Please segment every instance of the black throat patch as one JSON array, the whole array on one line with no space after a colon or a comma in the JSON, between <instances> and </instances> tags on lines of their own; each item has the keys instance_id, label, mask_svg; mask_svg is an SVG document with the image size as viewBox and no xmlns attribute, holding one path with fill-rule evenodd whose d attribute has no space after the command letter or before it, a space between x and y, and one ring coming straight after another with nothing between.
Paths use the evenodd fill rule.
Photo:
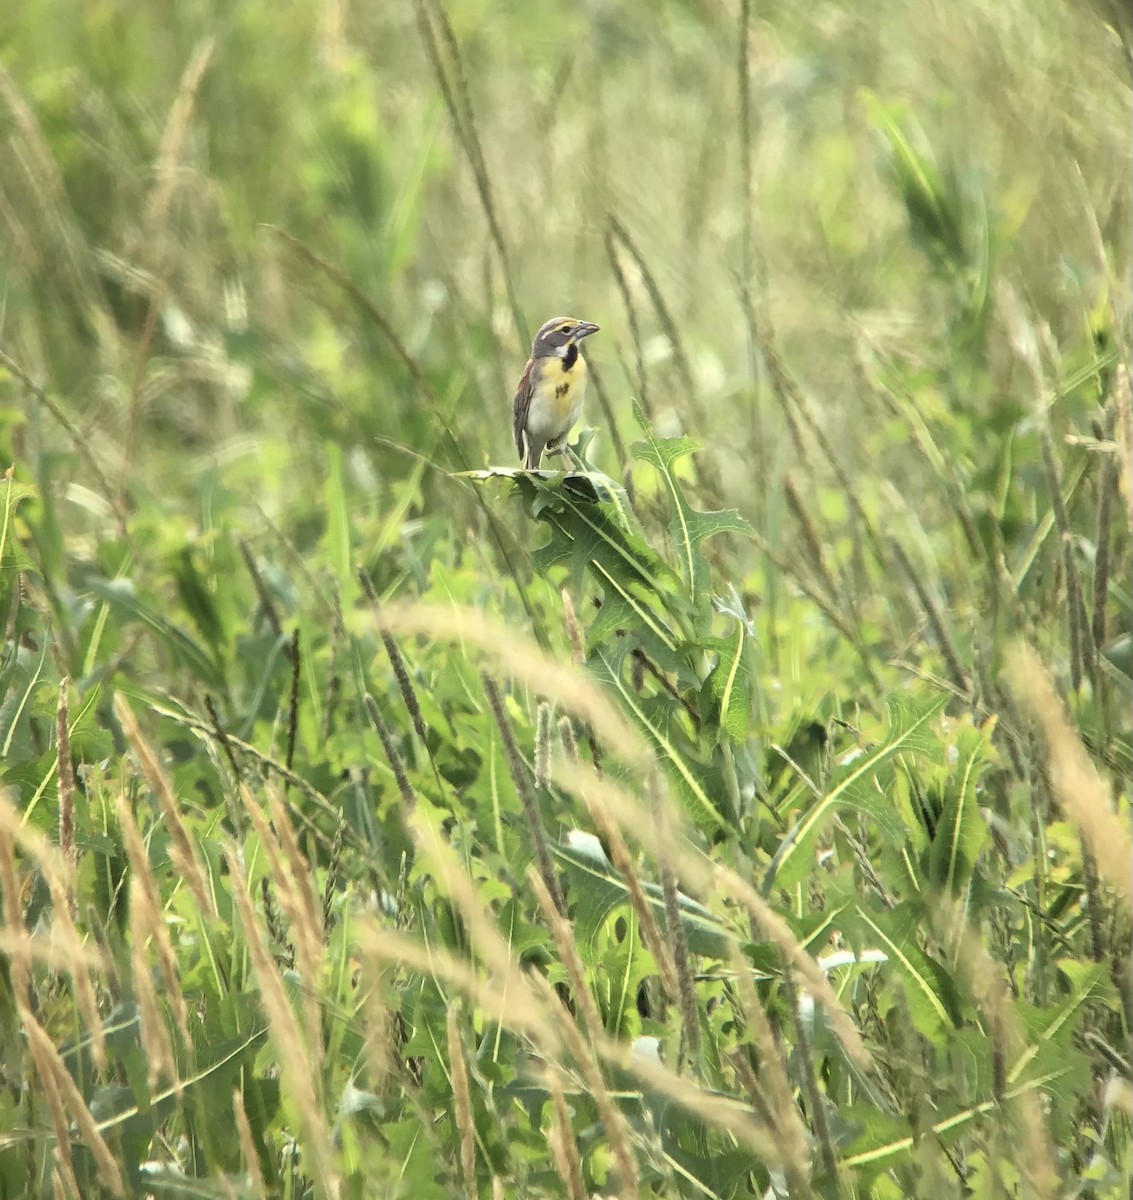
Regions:
<instances>
[{"instance_id":1,"label":"black throat patch","mask_svg":"<svg viewBox=\"0 0 1133 1200\"><path fill-rule=\"evenodd\" d=\"M577 343L572 342L567 347L562 357L562 368L564 372L570 371L577 361L579 354Z\"/></svg>"}]
</instances>

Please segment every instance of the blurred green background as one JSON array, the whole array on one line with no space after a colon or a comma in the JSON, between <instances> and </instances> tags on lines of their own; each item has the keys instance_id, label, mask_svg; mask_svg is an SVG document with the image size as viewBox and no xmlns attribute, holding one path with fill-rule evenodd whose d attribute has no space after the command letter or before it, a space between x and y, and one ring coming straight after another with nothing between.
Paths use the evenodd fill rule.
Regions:
<instances>
[{"instance_id":1,"label":"blurred green background","mask_svg":"<svg viewBox=\"0 0 1133 1200\"><path fill-rule=\"evenodd\" d=\"M207 477L271 516L319 488L325 442L346 449L362 495L379 508L391 480L412 474L419 455L443 467L511 462L510 399L533 329L552 313L576 311L604 326L590 349L610 410L591 394L588 421L603 428L598 463L618 474L610 421L629 439L628 397L638 394L667 431L680 426L704 445L724 500L774 526L781 472L799 454L784 427L769 350L809 395L822 425L863 487L919 485L925 470L899 438L884 438L878 390L914 387L957 439L1012 427L1014 412L1038 402L1018 344L1035 336L1048 367L1088 353L1098 335L1127 349L1131 155L1127 20L1115 29L1099 5L1052 3L752 6L743 42L739 2L551 5L455 2L446 7L459 64L438 20L409 3L240 4L41 3L10 5L0 23L3 80L3 348L73 416L88 450L124 495L145 496L190 521ZM18 459L55 482L59 519L69 528L98 529L97 488L58 424L40 412L21 431ZM431 381L437 407L424 399L386 338L334 282L279 238L289 232L349 278L378 308ZM914 182L894 168L893 127L936 175ZM469 153L481 156L500 244L493 238ZM979 449L962 440L952 450L961 475ZM441 429L442 416L458 436L462 463ZM9 380L9 408L26 404ZM428 479L452 503L452 486ZM660 319L651 286L672 320Z\"/></svg>"}]
</instances>

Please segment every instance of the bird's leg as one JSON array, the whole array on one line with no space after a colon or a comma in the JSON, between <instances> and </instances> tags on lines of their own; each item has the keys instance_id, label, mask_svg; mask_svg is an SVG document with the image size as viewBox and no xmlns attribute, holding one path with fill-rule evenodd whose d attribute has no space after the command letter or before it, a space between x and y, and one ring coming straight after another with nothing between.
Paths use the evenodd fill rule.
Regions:
<instances>
[{"instance_id":1,"label":"bird's leg","mask_svg":"<svg viewBox=\"0 0 1133 1200\"><path fill-rule=\"evenodd\" d=\"M584 472L588 469L568 442L566 433L560 437L548 442L545 452L548 457L555 455L563 455L568 458L576 469Z\"/></svg>"}]
</instances>

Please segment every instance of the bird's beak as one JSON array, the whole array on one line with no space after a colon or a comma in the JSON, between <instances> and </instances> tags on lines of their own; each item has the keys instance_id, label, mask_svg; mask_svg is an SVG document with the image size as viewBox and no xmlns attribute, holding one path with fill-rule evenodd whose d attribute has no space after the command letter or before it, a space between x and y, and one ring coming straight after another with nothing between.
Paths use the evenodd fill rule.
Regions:
<instances>
[{"instance_id":1,"label":"bird's beak","mask_svg":"<svg viewBox=\"0 0 1133 1200\"><path fill-rule=\"evenodd\" d=\"M600 327L598 325L588 322L580 322L578 327L575 332L575 341L580 340L598 331Z\"/></svg>"}]
</instances>

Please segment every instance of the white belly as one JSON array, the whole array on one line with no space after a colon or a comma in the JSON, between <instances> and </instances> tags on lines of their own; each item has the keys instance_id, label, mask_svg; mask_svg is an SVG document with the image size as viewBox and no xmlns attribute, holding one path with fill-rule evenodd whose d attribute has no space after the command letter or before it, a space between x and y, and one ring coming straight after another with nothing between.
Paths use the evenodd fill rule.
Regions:
<instances>
[{"instance_id":1,"label":"white belly","mask_svg":"<svg viewBox=\"0 0 1133 1200\"><path fill-rule=\"evenodd\" d=\"M569 433L581 416L586 381L583 377L573 382L567 396L557 399L553 394L549 397L533 397L527 416L526 429L533 441L546 442Z\"/></svg>"}]
</instances>

